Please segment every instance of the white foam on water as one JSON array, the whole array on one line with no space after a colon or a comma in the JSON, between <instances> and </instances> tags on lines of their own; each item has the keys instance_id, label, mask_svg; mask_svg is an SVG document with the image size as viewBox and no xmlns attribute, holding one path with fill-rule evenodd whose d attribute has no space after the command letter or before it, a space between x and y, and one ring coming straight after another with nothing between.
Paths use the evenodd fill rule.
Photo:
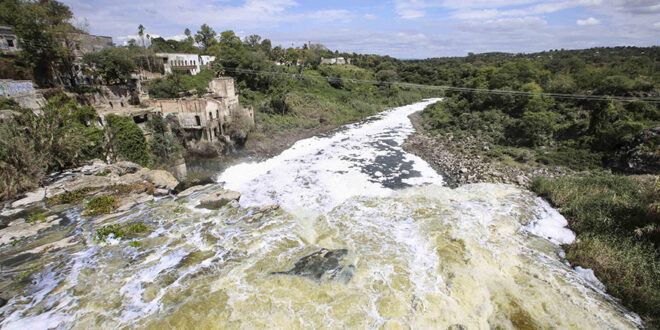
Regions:
<instances>
[{"instance_id":1,"label":"white foam on water","mask_svg":"<svg viewBox=\"0 0 660 330\"><path fill-rule=\"evenodd\" d=\"M442 99L430 99L415 104L391 109L357 124L347 125L345 130L341 130L329 136L311 138L299 141L279 155L263 162L241 164L228 168L218 178L218 182L224 182L226 188L239 191L242 195L241 206L255 206L269 204L278 204L287 211L295 212L303 210L305 214L318 215L325 213L349 198L355 196L368 196L381 197L389 195L393 191L388 183L412 186L430 184L443 184L442 177L433 170L430 165L418 157L404 152L400 145L415 130L407 116ZM389 164L382 164L389 159L393 161Z\"/></svg>"},{"instance_id":2,"label":"white foam on water","mask_svg":"<svg viewBox=\"0 0 660 330\"><path fill-rule=\"evenodd\" d=\"M541 198L537 198L538 210L537 218L526 227L527 231L541 237L546 238L556 244L571 244L575 239L575 233L566 227L568 224L567 220L545 200Z\"/></svg>"},{"instance_id":3,"label":"white foam on water","mask_svg":"<svg viewBox=\"0 0 660 330\"><path fill-rule=\"evenodd\" d=\"M591 269L585 268L579 267L581 266L576 266L574 269L582 278L595 287L601 291L605 292L605 285L597 279L593 270Z\"/></svg>"}]
</instances>

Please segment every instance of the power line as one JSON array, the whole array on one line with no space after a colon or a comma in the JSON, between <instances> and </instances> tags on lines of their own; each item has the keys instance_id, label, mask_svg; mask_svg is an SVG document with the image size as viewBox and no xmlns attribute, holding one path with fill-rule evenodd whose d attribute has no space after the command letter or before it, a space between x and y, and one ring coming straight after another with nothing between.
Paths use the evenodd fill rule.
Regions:
<instances>
[{"instance_id":1,"label":"power line","mask_svg":"<svg viewBox=\"0 0 660 330\"><path fill-rule=\"evenodd\" d=\"M648 97L644 98L600 95L573 94L555 93L533 92L506 90L475 88L450 86L444 85L430 85L400 82L384 81L336 77L327 77L314 75L258 70L232 68L220 67L220 69L231 72L257 74L267 74L292 77L295 78L302 78L321 79L329 82L338 81L354 83L381 84L392 86L396 86L434 90L487 93L489 94L521 96L543 96L563 99L584 100L602 100L606 101L613 100L623 102L637 102L660 103L660 97Z\"/></svg>"}]
</instances>

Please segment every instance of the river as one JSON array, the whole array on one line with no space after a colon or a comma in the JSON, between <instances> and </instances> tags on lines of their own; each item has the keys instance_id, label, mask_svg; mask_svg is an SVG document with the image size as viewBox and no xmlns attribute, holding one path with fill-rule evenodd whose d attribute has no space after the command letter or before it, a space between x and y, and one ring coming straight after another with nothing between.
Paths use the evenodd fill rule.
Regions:
<instances>
[{"instance_id":1,"label":"river","mask_svg":"<svg viewBox=\"0 0 660 330\"><path fill-rule=\"evenodd\" d=\"M60 250L42 257L40 270L24 291L0 309L2 329L119 327L168 328L389 328L477 329L500 328L639 328L640 318L622 308L604 292L601 284L586 270L577 271L565 262L560 244L573 242L575 235L566 228L566 220L546 202L531 193L509 185L477 184L451 189L443 186L443 178L420 158L404 151L400 145L414 130L407 116L438 100L432 99L390 110L326 134L302 140L275 157L261 162L235 165L218 174L217 182L242 194L240 203L215 211L195 208L207 190L184 199L169 197L141 205L119 222L146 222L151 232L136 247L120 240L94 242L94 221L80 215L80 210L67 211L76 224L70 234L87 243ZM323 248L342 252L339 267L319 278L273 273L290 270L298 260ZM277 203L281 208L254 222L242 221L253 215L256 207Z\"/></svg>"}]
</instances>

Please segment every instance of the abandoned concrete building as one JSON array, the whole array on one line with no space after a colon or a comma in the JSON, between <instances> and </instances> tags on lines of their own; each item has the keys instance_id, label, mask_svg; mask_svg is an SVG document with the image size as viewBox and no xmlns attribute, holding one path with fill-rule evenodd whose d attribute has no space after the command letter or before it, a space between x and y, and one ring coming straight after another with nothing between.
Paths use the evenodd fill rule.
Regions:
<instances>
[{"instance_id":1,"label":"abandoned concrete building","mask_svg":"<svg viewBox=\"0 0 660 330\"><path fill-rule=\"evenodd\" d=\"M147 100L145 103L166 117L171 114L177 117L180 125L189 135L193 139L199 141L209 141L213 142L220 139L225 139L228 134L228 127L232 125L239 125L248 126L254 124L254 113L252 108L244 108L240 106L239 101L234 89L234 82L232 78L223 77L212 80L209 85L209 94L202 98L156 99Z\"/></svg>"},{"instance_id":2,"label":"abandoned concrete building","mask_svg":"<svg viewBox=\"0 0 660 330\"><path fill-rule=\"evenodd\" d=\"M149 139L148 132L144 124L156 114L160 114L165 118L174 116L179 127L185 131L187 142L195 143L201 141L214 142L218 141L227 142L232 141L231 134L243 129L246 135L248 127L254 124L254 113L253 108L243 108L239 103L238 96L235 91L233 78L222 77L211 80L205 97L191 97L171 99L149 99L145 92L140 95L141 106L135 106L130 104L132 90L124 86L102 86L99 92L85 95L84 103L92 105L96 108L99 115L99 123L102 127L105 123L105 116L112 114L130 116L144 131Z\"/></svg>"},{"instance_id":3,"label":"abandoned concrete building","mask_svg":"<svg viewBox=\"0 0 660 330\"><path fill-rule=\"evenodd\" d=\"M0 51L8 53L12 53L20 51L20 49L17 36L14 34L13 30L10 26L0 25Z\"/></svg>"},{"instance_id":4,"label":"abandoned concrete building","mask_svg":"<svg viewBox=\"0 0 660 330\"><path fill-rule=\"evenodd\" d=\"M174 70L188 70L192 75L196 75L201 71L201 67L209 67L211 63L215 60L215 56L191 54L163 53L157 53L156 57L162 58L164 70L166 74L172 74Z\"/></svg>"}]
</instances>

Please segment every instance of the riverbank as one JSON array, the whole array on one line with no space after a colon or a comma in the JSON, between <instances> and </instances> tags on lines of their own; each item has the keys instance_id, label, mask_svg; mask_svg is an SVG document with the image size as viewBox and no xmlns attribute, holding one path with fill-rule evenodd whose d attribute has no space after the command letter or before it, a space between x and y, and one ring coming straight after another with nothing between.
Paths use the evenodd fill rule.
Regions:
<instances>
[{"instance_id":1,"label":"riverbank","mask_svg":"<svg viewBox=\"0 0 660 330\"><path fill-rule=\"evenodd\" d=\"M412 114L409 118L413 124L415 131L405 142L403 146L404 150L419 156L433 166L443 177L449 187L454 188L465 184L478 183L502 183L513 184L524 188L529 186L533 178L538 176L551 177L561 177L575 172L561 167L547 166L532 166L515 162L493 162L489 160L487 154L491 147L478 137L470 136L464 139L454 138L453 134L433 135L425 130L420 112Z\"/></svg>"},{"instance_id":2,"label":"riverbank","mask_svg":"<svg viewBox=\"0 0 660 330\"><path fill-rule=\"evenodd\" d=\"M574 267L593 270L595 275L605 286L608 293L620 300L622 304L639 314L650 328L660 328L660 258L656 248L660 240L660 179L653 175L628 176L612 174L608 172L576 172L561 167L533 166L511 160L507 163L496 161L486 156L491 146L474 136L458 139L449 134L433 135L425 130L419 112L409 116L417 131L404 142L404 149L426 160L442 175L446 183L451 187L480 182L514 184L533 191L548 200L568 220L568 228L577 234L576 242L562 246L566 252L566 260Z\"/></svg>"}]
</instances>

